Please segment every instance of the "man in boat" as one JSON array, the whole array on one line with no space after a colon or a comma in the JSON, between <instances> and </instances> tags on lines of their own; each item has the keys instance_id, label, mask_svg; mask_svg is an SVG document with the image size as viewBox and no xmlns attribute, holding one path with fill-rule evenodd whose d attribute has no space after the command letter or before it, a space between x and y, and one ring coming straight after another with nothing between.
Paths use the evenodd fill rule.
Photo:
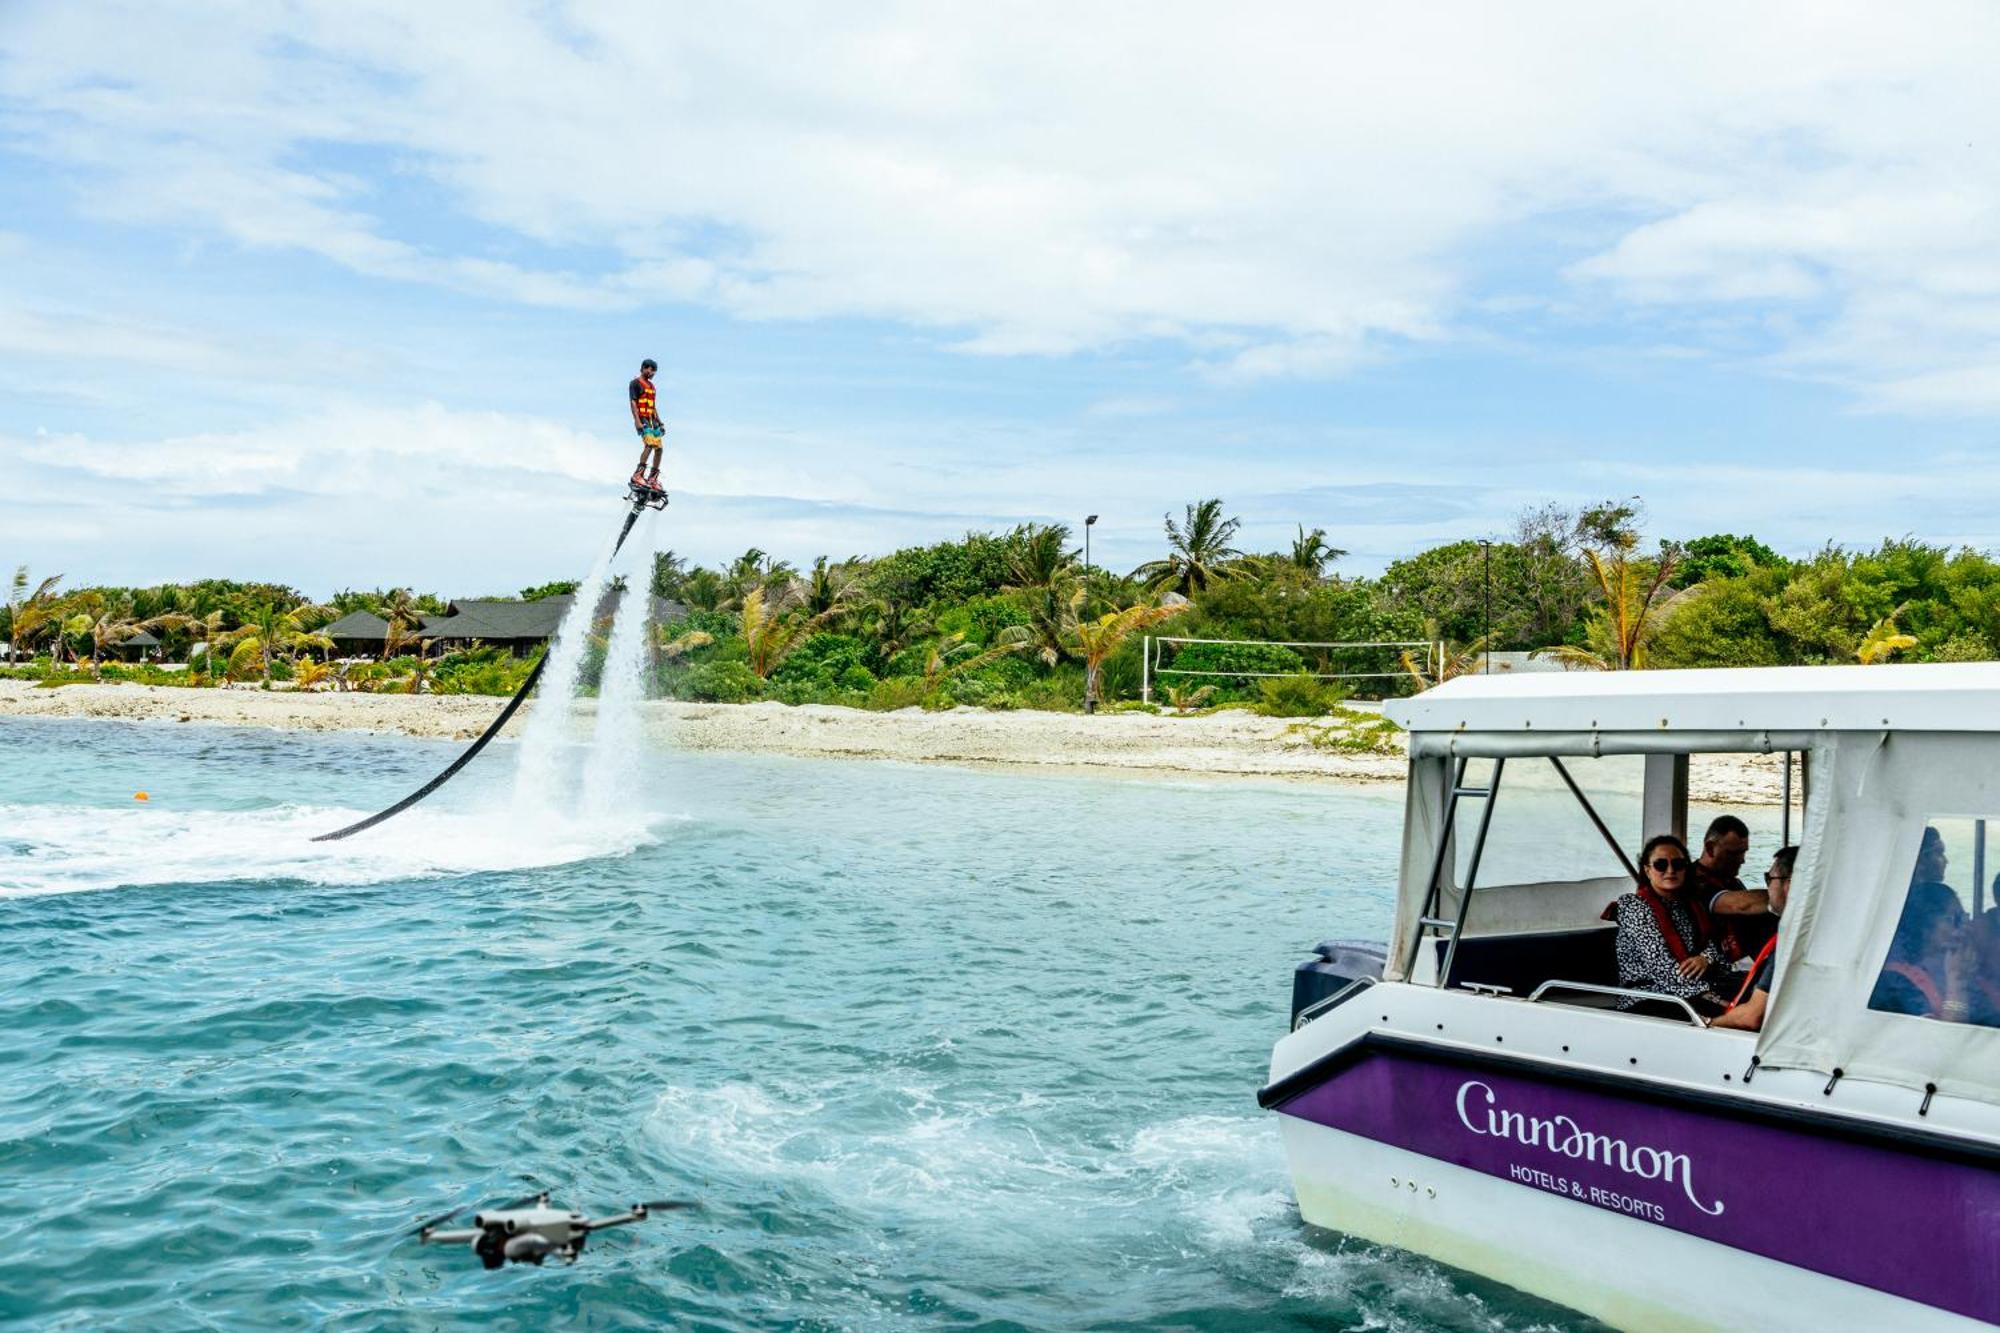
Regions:
<instances>
[{"instance_id":1,"label":"man in boat","mask_svg":"<svg viewBox=\"0 0 2000 1333\"><path fill-rule=\"evenodd\" d=\"M1712 1027L1753 1031L1761 1031L1769 998L1777 934L1775 925L1772 934L1756 954L1748 975L1726 1011L1711 1022ZM1798 846L1788 846L1777 852L1765 877L1768 910L1774 921L1782 915L1787 901L1793 869L1799 850Z\"/></svg>"},{"instance_id":2,"label":"man in boat","mask_svg":"<svg viewBox=\"0 0 2000 1333\"><path fill-rule=\"evenodd\" d=\"M642 361L638 376L629 382L629 404L635 429L643 443L638 464L630 483L637 489L656 491L661 489L660 481L664 428L657 409L657 392L653 382L658 365L651 357Z\"/></svg>"},{"instance_id":3,"label":"man in boat","mask_svg":"<svg viewBox=\"0 0 2000 1333\"><path fill-rule=\"evenodd\" d=\"M1690 868L1690 887L1703 897L1723 943L1725 956L1738 968L1757 955L1774 935L1776 928L1768 891L1746 888L1739 876L1749 848L1748 828L1740 818L1725 814L1714 819L1704 833L1701 855Z\"/></svg>"}]
</instances>

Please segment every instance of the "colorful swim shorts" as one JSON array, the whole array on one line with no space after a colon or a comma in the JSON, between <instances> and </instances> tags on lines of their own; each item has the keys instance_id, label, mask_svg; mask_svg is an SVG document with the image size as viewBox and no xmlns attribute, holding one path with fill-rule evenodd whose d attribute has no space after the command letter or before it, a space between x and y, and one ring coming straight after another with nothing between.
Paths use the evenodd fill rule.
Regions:
<instances>
[{"instance_id":1,"label":"colorful swim shorts","mask_svg":"<svg viewBox=\"0 0 2000 1333\"><path fill-rule=\"evenodd\" d=\"M636 426L637 431L643 439L649 442L658 442L663 438L664 432L663 424L658 419Z\"/></svg>"}]
</instances>

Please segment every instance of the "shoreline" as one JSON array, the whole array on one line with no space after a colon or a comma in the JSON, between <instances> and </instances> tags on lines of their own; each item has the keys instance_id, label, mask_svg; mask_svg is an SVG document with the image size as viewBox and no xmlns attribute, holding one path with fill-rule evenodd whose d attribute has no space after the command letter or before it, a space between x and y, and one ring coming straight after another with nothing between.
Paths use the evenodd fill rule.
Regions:
<instances>
[{"instance_id":1,"label":"shoreline","mask_svg":"<svg viewBox=\"0 0 2000 1333\"><path fill-rule=\"evenodd\" d=\"M943 764L1031 771L1350 783L1400 783L1407 769L1400 747L1394 753L1353 753L1317 748L1302 733L1299 719L1268 718L1240 710L1185 716L1125 712L1096 714L979 710L873 712L828 705L726 704L653 701L644 705L648 738L683 750ZM332 693L98 684L43 689L24 681L0 680L0 717L133 721L157 724L250 727L313 733L350 732L469 742L482 732L507 701L491 696ZM1690 774L1690 799L1713 804L1774 805L1779 803L1779 764L1770 756L1697 757ZM535 704L531 700L501 735L515 739Z\"/></svg>"}]
</instances>

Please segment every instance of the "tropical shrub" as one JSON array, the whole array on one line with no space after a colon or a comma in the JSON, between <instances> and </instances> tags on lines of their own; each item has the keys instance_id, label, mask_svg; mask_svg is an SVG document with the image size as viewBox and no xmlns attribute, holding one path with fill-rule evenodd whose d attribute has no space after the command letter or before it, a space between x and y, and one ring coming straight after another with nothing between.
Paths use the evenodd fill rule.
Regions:
<instances>
[{"instance_id":1,"label":"tropical shrub","mask_svg":"<svg viewBox=\"0 0 2000 1333\"><path fill-rule=\"evenodd\" d=\"M935 617L934 625L940 633L964 633L967 642L980 645L991 644L1004 629L1028 624L1029 618L1016 595L1004 594L980 597L942 611Z\"/></svg>"},{"instance_id":2,"label":"tropical shrub","mask_svg":"<svg viewBox=\"0 0 2000 1333\"><path fill-rule=\"evenodd\" d=\"M743 662L726 661L701 664L688 670L682 679L685 697L703 702L738 703L758 699L764 695L764 682Z\"/></svg>"},{"instance_id":3,"label":"tropical shrub","mask_svg":"<svg viewBox=\"0 0 2000 1333\"><path fill-rule=\"evenodd\" d=\"M464 652L449 654L437 661L429 681L433 693L502 696L510 696L518 689L533 666L534 658L517 658L502 648L486 645Z\"/></svg>"},{"instance_id":4,"label":"tropical shrub","mask_svg":"<svg viewBox=\"0 0 2000 1333\"><path fill-rule=\"evenodd\" d=\"M1719 579L1743 578L1760 569L1783 569L1790 563L1754 537L1729 534L1717 534L1692 539L1684 545L1684 558L1671 577L1673 586L1685 588Z\"/></svg>"},{"instance_id":5,"label":"tropical shrub","mask_svg":"<svg viewBox=\"0 0 2000 1333\"><path fill-rule=\"evenodd\" d=\"M880 680L871 690L864 706L876 711L894 711L920 705L924 698L924 686L920 677L902 677Z\"/></svg>"},{"instance_id":6,"label":"tropical shrub","mask_svg":"<svg viewBox=\"0 0 2000 1333\"><path fill-rule=\"evenodd\" d=\"M858 638L841 633L824 632L813 635L783 659L771 674L771 679L782 682L805 682L824 688L834 688L850 667L864 667L870 655L870 647Z\"/></svg>"},{"instance_id":7,"label":"tropical shrub","mask_svg":"<svg viewBox=\"0 0 2000 1333\"><path fill-rule=\"evenodd\" d=\"M1009 584L1010 538L971 532L962 540L899 550L873 563L863 579L870 595L892 597L912 605L956 604L998 592Z\"/></svg>"},{"instance_id":8,"label":"tropical shrub","mask_svg":"<svg viewBox=\"0 0 2000 1333\"><path fill-rule=\"evenodd\" d=\"M1260 714L1273 717L1312 717L1326 714L1338 706L1345 696L1341 691L1307 674L1263 679L1258 682L1258 697L1254 706Z\"/></svg>"},{"instance_id":9,"label":"tropical shrub","mask_svg":"<svg viewBox=\"0 0 2000 1333\"><path fill-rule=\"evenodd\" d=\"M1291 648L1273 644L1243 643L1197 643L1182 646L1163 664L1178 671L1216 674L1195 676L1168 674L1161 679L1179 682L1211 683L1223 690L1248 688L1254 677L1229 673L1298 673L1308 669L1305 660Z\"/></svg>"}]
</instances>

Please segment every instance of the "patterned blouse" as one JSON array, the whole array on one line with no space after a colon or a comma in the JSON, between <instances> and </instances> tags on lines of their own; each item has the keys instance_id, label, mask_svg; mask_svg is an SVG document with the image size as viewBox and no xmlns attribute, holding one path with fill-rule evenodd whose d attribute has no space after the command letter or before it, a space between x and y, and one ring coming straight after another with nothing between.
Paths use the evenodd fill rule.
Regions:
<instances>
[{"instance_id":1,"label":"patterned blouse","mask_svg":"<svg viewBox=\"0 0 2000 1333\"><path fill-rule=\"evenodd\" d=\"M1674 954L1662 936L1652 910L1635 892L1622 895L1615 903L1616 951L1620 987L1688 998L1696 997L1710 990L1711 982L1703 976L1688 978L1680 975ZM1690 911L1676 898L1667 898L1667 912L1684 942L1696 938L1696 927ZM1723 956L1713 939L1700 952L1714 964L1720 964Z\"/></svg>"}]
</instances>

